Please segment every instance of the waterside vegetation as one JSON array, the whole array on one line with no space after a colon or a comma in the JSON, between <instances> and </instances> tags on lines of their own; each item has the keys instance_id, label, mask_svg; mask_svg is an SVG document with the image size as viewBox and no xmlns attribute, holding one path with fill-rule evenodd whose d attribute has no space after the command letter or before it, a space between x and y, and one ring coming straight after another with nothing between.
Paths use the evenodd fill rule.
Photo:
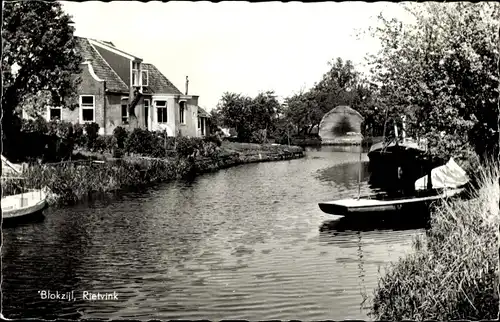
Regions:
<instances>
[{"instance_id":1,"label":"waterside vegetation","mask_svg":"<svg viewBox=\"0 0 500 322\"><path fill-rule=\"evenodd\" d=\"M444 201L434 207L430 227L426 232L424 237L415 238L413 246L414 251L390 266L384 276L380 278L378 285L371 300L371 316L377 320L490 320L497 319L499 301L497 291L498 245L497 240L499 220L498 212L499 188L498 182L499 172L498 164L491 164L481 169L478 188L473 191L473 198L469 200Z\"/></svg>"},{"instance_id":2,"label":"waterside vegetation","mask_svg":"<svg viewBox=\"0 0 500 322\"><path fill-rule=\"evenodd\" d=\"M215 135L203 138L169 137L163 132L157 133L137 128L129 132L120 127L116 128L113 136L98 136L99 126L94 123L86 124L84 128L66 122L52 121L47 123L42 119L22 121L23 129L20 133L17 152L14 160L27 163L24 173L24 184L32 188L48 187L52 193L49 203L63 205L76 203L94 193L103 193L160 182L181 179L190 179L199 174L245 163L293 159L303 157L303 149L299 147L274 144L254 144L223 141ZM13 194L21 183L14 180L2 188L4 194Z\"/></svg>"},{"instance_id":3,"label":"waterside vegetation","mask_svg":"<svg viewBox=\"0 0 500 322\"><path fill-rule=\"evenodd\" d=\"M444 201L433 209L431 217L431 229L415 245L415 252L404 257L397 263L390 266L375 290L371 308L372 316L378 320L407 320L496 319L499 312L498 244L499 206L498 172L499 122L499 21L500 5L496 3L460 3L415 3L403 4L406 11L415 21L379 18L380 25L371 33L382 43L381 52L370 57L374 82L379 84L377 98L381 107L391 106L388 115L397 123L401 123L401 115L406 115L407 132L413 137L425 137L429 143L429 154L447 159L452 156L466 169L475 183L475 200Z\"/></svg>"}]
</instances>

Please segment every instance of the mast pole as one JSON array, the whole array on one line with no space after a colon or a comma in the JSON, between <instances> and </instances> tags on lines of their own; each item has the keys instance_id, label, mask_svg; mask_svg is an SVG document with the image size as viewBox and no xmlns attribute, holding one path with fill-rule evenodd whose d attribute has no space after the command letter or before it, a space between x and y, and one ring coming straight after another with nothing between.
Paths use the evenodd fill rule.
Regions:
<instances>
[{"instance_id":1,"label":"mast pole","mask_svg":"<svg viewBox=\"0 0 500 322\"><path fill-rule=\"evenodd\" d=\"M361 142L360 149L359 159L358 166L359 164L358 173L358 195L357 200L361 199L360 198L360 192L361 174L361 166L363 147L363 137Z\"/></svg>"}]
</instances>

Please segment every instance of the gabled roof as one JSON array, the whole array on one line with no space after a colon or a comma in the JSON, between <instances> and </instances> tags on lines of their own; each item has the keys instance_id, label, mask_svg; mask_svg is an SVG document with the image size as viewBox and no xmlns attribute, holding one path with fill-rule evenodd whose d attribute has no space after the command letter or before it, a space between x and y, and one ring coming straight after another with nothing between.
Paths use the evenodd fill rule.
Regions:
<instances>
[{"instance_id":1,"label":"gabled roof","mask_svg":"<svg viewBox=\"0 0 500 322\"><path fill-rule=\"evenodd\" d=\"M199 106L198 107L198 115L199 117L203 117L210 118L210 114L205 111L204 109Z\"/></svg>"},{"instance_id":2,"label":"gabled roof","mask_svg":"<svg viewBox=\"0 0 500 322\"><path fill-rule=\"evenodd\" d=\"M148 86L144 88L144 94L175 94L182 95L182 92L169 80L152 64L147 63L143 63L142 66L143 70L148 70Z\"/></svg>"},{"instance_id":3,"label":"gabled roof","mask_svg":"<svg viewBox=\"0 0 500 322\"><path fill-rule=\"evenodd\" d=\"M125 93L129 93L129 87L118 75L100 54L91 42L113 47L113 48L131 56L136 57L128 53L126 53L116 48L111 42L92 39L80 37L76 37L79 49L84 61L88 61L90 62L95 73L98 77L106 81L107 89L113 92ZM145 94L173 94L182 95L182 92L153 65L148 63L142 63L143 70L148 70L148 85L143 88Z\"/></svg>"},{"instance_id":4,"label":"gabled roof","mask_svg":"<svg viewBox=\"0 0 500 322\"><path fill-rule=\"evenodd\" d=\"M107 89L114 92L123 92L128 93L129 89L128 85L124 83L118 75L102 57L86 38L76 37L77 41L77 45L82 56L84 61L88 61L90 62L95 73L98 77L106 81Z\"/></svg>"},{"instance_id":5,"label":"gabled roof","mask_svg":"<svg viewBox=\"0 0 500 322\"><path fill-rule=\"evenodd\" d=\"M128 52L126 52L116 47L112 43L108 41L105 41L89 38L86 39L90 40L93 45L98 46L121 55L129 58L135 60L142 61L142 58L139 57Z\"/></svg>"}]
</instances>

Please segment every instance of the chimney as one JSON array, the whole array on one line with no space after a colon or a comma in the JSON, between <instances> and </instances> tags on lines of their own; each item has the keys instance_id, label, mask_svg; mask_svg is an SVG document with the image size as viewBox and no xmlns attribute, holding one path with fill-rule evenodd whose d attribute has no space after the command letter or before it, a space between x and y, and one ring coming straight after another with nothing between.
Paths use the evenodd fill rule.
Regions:
<instances>
[{"instance_id":1,"label":"chimney","mask_svg":"<svg viewBox=\"0 0 500 322\"><path fill-rule=\"evenodd\" d=\"M188 85L189 83L188 76L186 76L185 92L185 95L188 95Z\"/></svg>"}]
</instances>

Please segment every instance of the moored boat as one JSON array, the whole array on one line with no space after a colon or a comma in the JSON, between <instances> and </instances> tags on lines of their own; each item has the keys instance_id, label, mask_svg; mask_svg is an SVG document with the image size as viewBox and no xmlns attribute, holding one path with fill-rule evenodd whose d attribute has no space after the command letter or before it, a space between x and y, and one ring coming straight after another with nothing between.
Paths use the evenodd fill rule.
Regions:
<instances>
[{"instance_id":1,"label":"moored boat","mask_svg":"<svg viewBox=\"0 0 500 322\"><path fill-rule=\"evenodd\" d=\"M449 198L460 195L465 190L465 186L469 180L464 170L451 158L446 164L432 169L430 173L422 177L415 181L413 193L410 195L400 192L393 194L386 192L355 198L349 198L319 203L320 209L325 213L344 216L355 213L378 212L382 211L399 210L405 207L426 206L430 203L439 200Z\"/></svg>"},{"instance_id":2,"label":"moored boat","mask_svg":"<svg viewBox=\"0 0 500 322\"><path fill-rule=\"evenodd\" d=\"M22 193L8 196L2 197L1 201L2 217L4 221L10 221L37 215L47 207L47 193L42 189L33 189Z\"/></svg>"},{"instance_id":3,"label":"moored boat","mask_svg":"<svg viewBox=\"0 0 500 322\"><path fill-rule=\"evenodd\" d=\"M450 198L459 194L464 191L463 187L458 189L434 189L430 191L417 192L416 195L408 197L402 196L392 196L385 194L381 194L359 198L350 198L326 202L319 203L319 206L322 211L329 214L346 216L350 214L389 211L400 210L406 207L425 206L432 202L442 199Z\"/></svg>"},{"instance_id":4,"label":"moored boat","mask_svg":"<svg viewBox=\"0 0 500 322\"><path fill-rule=\"evenodd\" d=\"M2 195L1 202L2 218L4 222L11 222L28 218L40 215L47 206L47 199L48 191L46 188L40 189L25 189L24 184L25 179L22 175L22 171L20 166L10 163L2 154ZM4 195L7 186L13 189L12 190L18 192L10 195ZM18 181L22 183L19 186L11 183Z\"/></svg>"}]
</instances>

